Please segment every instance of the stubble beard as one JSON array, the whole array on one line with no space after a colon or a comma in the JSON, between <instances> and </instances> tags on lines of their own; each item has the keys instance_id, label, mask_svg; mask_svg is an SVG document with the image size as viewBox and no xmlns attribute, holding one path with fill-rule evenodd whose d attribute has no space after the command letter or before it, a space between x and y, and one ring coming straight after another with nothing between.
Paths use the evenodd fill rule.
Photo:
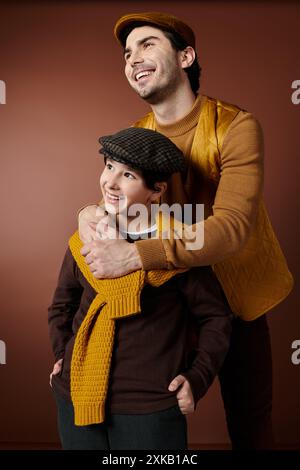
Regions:
<instances>
[{"instance_id":1,"label":"stubble beard","mask_svg":"<svg viewBox=\"0 0 300 470\"><path fill-rule=\"evenodd\" d=\"M140 89L135 87L134 89L139 96L150 105L156 105L162 102L176 91L179 85L179 78L176 70L174 70L167 83L164 86L154 85L152 89L151 86L147 91L147 87Z\"/></svg>"}]
</instances>

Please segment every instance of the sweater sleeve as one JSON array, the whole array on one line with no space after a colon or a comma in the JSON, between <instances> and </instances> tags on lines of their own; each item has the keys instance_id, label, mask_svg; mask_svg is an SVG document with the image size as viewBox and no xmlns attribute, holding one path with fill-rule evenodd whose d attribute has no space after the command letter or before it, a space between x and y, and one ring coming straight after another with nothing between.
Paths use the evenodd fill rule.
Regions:
<instances>
[{"instance_id":1,"label":"sweater sleeve","mask_svg":"<svg viewBox=\"0 0 300 470\"><path fill-rule=\"evenodd\" d=\"M248 112L240 111L229 127L223 143L220 158L220 178L213 206L213 214L204 221L204 244L200 249L187 249L185 237L170 239L157 239L137 241L136 245L145 270L158 269L173 269L179 267L189 267L215 264L237 253L245 244L254 224L257 213L259 200L263 185L263 136L261 128L257 120ZM194 231L201 230L203 224L200 222L190 227Z\"/></svg>"},{"instance_id":2,"label":"sweater sleeve","mask_svg":"<svg viewBox=\"0 0 300 470\"><path fill-rule=\"evenodd\" d=\"M76 264L69 248L66 251L64 259L61 268L57 285L52 302L48 309L48 320L50 339L54 355L56 361L64 356L65 347L68 341L73 335L72 325L74 316L78 309L80 304L83 288L79 282L76 275Z\"/></svg>"},{"instance_id":3,"label":"sweater sleeve","mask_svg":"<svg viewBox=\"0 0 300 470\"><path fill-rule=\"evenodd\" d=\"M191 269L188 277L181 276L181 288L188 304L188 314L192 315L196 322L197 328L197 340L192 362L186 371L181 372L181 375L185 376L189 382L191 387L195 403L195 407L200 398L203 397L212 383L222 364L229 348L231 332L231 324L233 315L219 282L210 266Z\"/></svg>"}]
</instances>

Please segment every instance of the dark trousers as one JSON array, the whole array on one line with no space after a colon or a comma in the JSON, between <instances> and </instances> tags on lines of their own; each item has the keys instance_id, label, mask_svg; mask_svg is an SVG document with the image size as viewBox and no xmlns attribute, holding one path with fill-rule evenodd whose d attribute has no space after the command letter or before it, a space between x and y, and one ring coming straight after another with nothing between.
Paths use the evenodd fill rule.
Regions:
<instances>
[{"instance_id":1,"label":"dark trousers","mask_svg":"<svg viewBox=\"0 0 300 470\"><path fill-rule=\"evenodd\" d=\"M187 450L187 423L185 415L182 414L178 405L172 407L162 411L140 415L129 415L113 414L108 416L104 423L85 426L74 426L74 411L72 403L67 401L57 394L54 394L57 406L58 414L58 428L62 446L64 450L174 450Z\"/></svg>"},{"instance_id":2,"label":"dark trousers","mask_svg":"<svg viewBox=\"0 0 300 470\"><path fill-rule=\"evenodd\" d=\"M271 413L272 409L272 362L270 338L266 316L264 315L253 321L247 322L234 318L230 348L219 375L229 434L232 442L232 448L244 450L249 449L270 449L274 448Z\"/></svg>"}]
</instances>

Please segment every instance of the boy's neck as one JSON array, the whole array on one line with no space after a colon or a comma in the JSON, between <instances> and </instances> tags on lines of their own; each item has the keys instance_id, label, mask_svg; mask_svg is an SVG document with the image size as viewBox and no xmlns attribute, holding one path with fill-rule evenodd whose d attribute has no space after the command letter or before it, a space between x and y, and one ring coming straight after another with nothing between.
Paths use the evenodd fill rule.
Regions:
<instances>
[{"instance_id":1,"label":"boy's neck","mask_svg":"<svg viewBox=\"0 0 300 470\"><path fill-rule=\"evenodd\" d=\"M122 215L122 214L117 216L117 226L127 233L144 233L148 231L155 226L155 222L151 218L151 214L152 213L148 212L148 218L144 220L142 219L144 218L138 218L137 222L135 223L133 222L137 219L134 217L127 217L126 215Z\"/></svg>"}]
</instances>

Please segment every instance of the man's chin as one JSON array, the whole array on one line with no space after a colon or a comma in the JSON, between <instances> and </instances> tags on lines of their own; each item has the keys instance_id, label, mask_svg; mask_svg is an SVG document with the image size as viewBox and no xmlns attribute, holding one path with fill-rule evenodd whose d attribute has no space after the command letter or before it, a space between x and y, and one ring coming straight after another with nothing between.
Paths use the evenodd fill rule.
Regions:
<instances>
[{"instance_id":1,"label":"man's chin","mask_svg":"<svg viewBox=\"0 0 300 470\"><path fill-rule=\"evenodd\" d=\"M149 88L140 86L134 86L133 89L142 99L147 100L154 94L153 90L149 90Z\"/></svg>"},{"instance_id":2,"label":"man's chin","mask_svg":"<svg viewBox=\"0 0 300 470\"><path fill-rule=\"evenodd\" d=\"M164 93L160 90L153 90L155 89L150 90L145 88L146 89L135 89L139 96L150 105L155 105L160 103L163 101Z\"/></svg>"},{"instance_id":3,"label":"man's chin","mask_svg":"<svg viewBox=\"0 0 300 470\"><path fill-rule=\"evenodd\" d=\"M147 98L151 93L145 89L137 89L135 90L139 96L143 99L147 99Z\"/></svg>"},{"instance_id":4,"label":"man's chin","mask_svg":"<svg viewBox=\"0 0 300 470\"><path fill-rule=\"evenodd\" d=\"M140 97L141 98L149 104L151 105L155 104L159 101L156 93L154 92L147 91L141 92L139 91L138 93Z\"/></svg>"}]
</instances>

